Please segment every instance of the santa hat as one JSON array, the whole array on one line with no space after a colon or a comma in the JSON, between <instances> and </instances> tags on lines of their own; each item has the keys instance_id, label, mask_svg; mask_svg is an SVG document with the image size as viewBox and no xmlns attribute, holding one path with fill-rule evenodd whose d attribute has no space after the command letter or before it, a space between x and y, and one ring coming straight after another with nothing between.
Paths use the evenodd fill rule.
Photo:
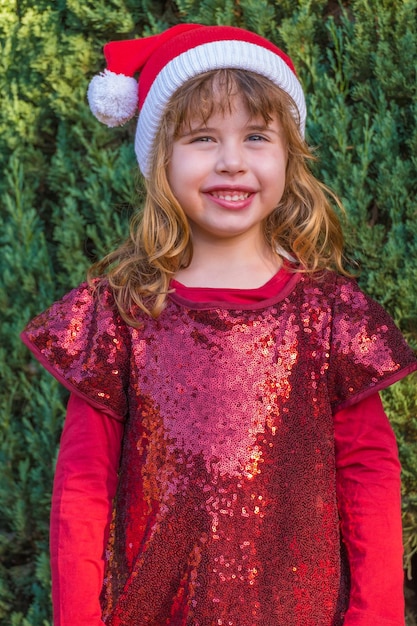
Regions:
<instances>
[{"instance_id":1,"label":"santa hat","mask_svg":"<svg viewBox=\"0 0 417 626\"><path fill-rule=\"evenodd\" d=\"M265 76L287 93L292 99L297 109L295 113L302 137L304 133L306 109L303 91L290 58L276 46L261 36L239 28L226 26L207 26L195 24L179 24L159 34L140 39L112 42L103 47L108 69L92 79L88 91L88 101L93 114L101 121L111 127L124 124L139 111L135 142L135 150L141 171L145 176L149 175L150 155L153 143L168 102L177 89L192 77L211 70L223 68L234 68L247 70ZM135 73L140 75L139 85L134 78Z\"/></svg>"}]
</instances>

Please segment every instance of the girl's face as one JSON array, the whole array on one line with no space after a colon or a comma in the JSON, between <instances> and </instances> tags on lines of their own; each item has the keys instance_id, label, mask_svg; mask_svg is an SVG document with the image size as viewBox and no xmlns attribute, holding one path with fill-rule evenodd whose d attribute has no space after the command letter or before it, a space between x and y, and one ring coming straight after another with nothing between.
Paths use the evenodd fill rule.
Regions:
<instances>
[{"instance_id":1,"label":"girl's face","mask_svg":"<svg viewBox=\"0 0 417 626\"><path fill-rule=\"evenodd\" d=\"M273 118L267 125L261 117L251 117L239 96L234 96L229 111L224 113L214 113L204 124L197 118L191 121L174 141L171 159L168 168L168 181L174 194L190 222L194 247L201 241L239 238L244 237L250 246L264 242L263 221L277 206L284 192L287 157L287 149L283 131L278 118Z\"/></svg>"}]
</instances>

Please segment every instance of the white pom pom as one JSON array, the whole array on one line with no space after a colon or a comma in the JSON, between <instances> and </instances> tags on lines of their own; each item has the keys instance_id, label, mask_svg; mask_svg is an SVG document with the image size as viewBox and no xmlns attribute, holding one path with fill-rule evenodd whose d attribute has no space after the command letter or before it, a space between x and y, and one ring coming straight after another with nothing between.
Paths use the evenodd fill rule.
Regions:
<instances>
[{"instance_id":1,"label":"white pom pom","mask_svg":"<svg viewBox=\"0 0 417 626\"><path fill-rule=\"evenodd\" d=\"M104 70L104 72L96 76L92 79L88 88L87 96L90 108L96 118L109 127L113 127L122 125L132 118L136 112L138 104L138 86L137 82L134 78L112 72L108 70Z\"/></svg>"}]
</instances>

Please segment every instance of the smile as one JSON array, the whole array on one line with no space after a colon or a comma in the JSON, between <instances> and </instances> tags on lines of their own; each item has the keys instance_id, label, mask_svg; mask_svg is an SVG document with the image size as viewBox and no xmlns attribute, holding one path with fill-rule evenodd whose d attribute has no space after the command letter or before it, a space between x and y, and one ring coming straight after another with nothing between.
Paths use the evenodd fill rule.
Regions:
<instances>
[{"instance_id":1,"label":"smile","mask_svg":"<svg viewBox=\"0 0 417 626\"><path fill-rule=\"evenodd\" d=\"M217 192L213 191L209 194L218 199L223 200L230 202L236 202L246 200L251 194L247 192L232 192L234 193L226 192Z\"/></svg>"}]
</instances>

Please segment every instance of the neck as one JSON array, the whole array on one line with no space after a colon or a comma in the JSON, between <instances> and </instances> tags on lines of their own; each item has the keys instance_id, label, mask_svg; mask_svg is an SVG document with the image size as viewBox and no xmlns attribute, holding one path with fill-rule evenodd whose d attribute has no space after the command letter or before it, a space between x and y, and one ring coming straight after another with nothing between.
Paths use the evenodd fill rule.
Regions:
<instances>
[{"instance_id":1,"label":"neck","mask_svg":"<svg viewBox=\"0 0 417 626\"><path fill-rule=\"evenodd\" d=\"M204 287L250 289L260 287L276 274L282 264L282 259L265 244L249 249L245 243L225 241L205 242L200 242L194 248L192 261L188 267L180 270L175 277L180 282L189 287Z\"/></svg>"}]
</instances>

